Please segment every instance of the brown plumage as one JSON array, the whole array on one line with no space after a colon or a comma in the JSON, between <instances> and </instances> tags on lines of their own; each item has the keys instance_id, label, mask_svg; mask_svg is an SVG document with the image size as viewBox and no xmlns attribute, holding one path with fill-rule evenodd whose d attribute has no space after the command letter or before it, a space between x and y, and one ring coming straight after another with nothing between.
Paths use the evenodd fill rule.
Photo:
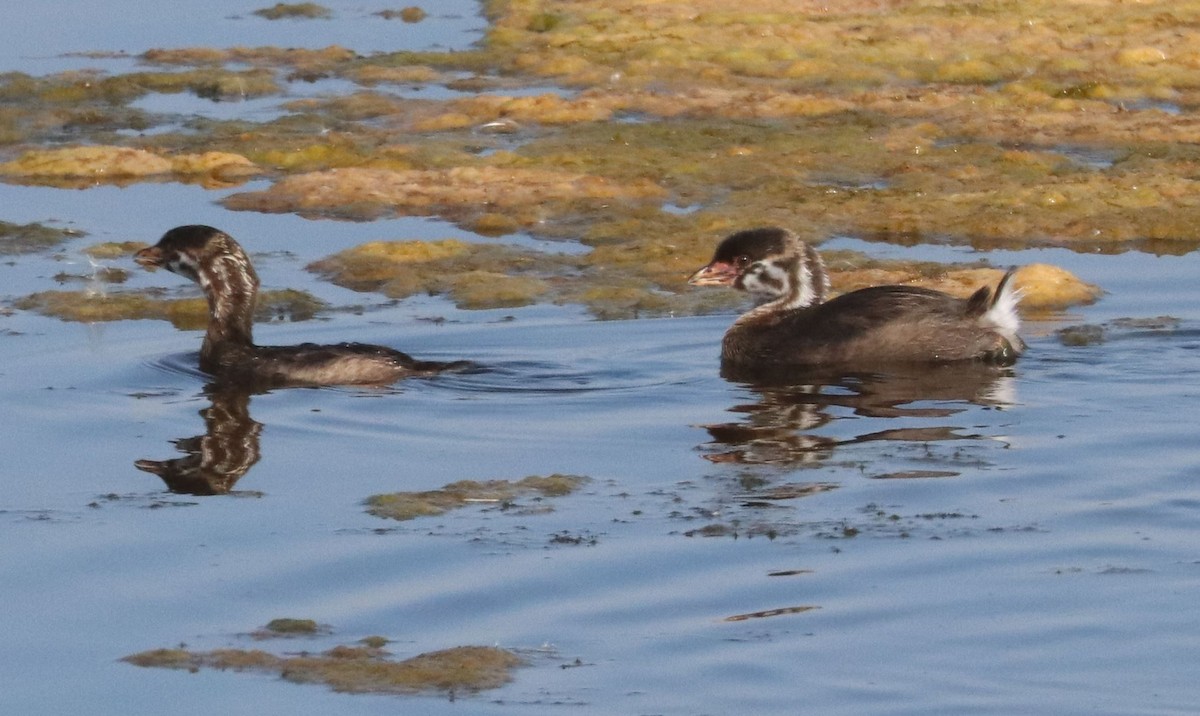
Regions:
<instances>
[{"instance_id":1,"label":"brown plumage","mask_svg":"<svg viewBox=\"0 0 1200 716\"><path fill-rule=\"evenodd\" d=\"M978 360L999 365L1011 365L1026 347L1018 335L1019 318L1015 310L1020 296L1011 286L1012 271L1006 273L994 290L983 286L966 301L931 289L893 285L860 289L824 302L829 283L820 255L791 232L773 227L738 232L721 241L711 262L691 276L689 284L730 286L765 297L768 301L740 316L724 336L721 359L726 365L765 368L792 366L867 367L892 363L935 363Z\"/></svg>"},{"instance_id":2,"label":"brown plumage","mask_svg":"<svg viewBox=\"0 0 1200 716\"><path fill-rule=\"evenodd\" d=\"M322 345L308 343L291 346L258 346L253 342L252 326L259 281L249 258L239 244L227 234L209 226L189 225L177 227L165 233L156 245L140 250L134 257L138 264L149 269L163 268L196 282L204 292L209 307L209 322L201 348L199 365L202 370L225 382L264 387L365 384L384 385L409 376L428 374L469 365L464 362L445 363L416 360L404 353L388 347L357 343Z\"/></svg>"}]
</instances>

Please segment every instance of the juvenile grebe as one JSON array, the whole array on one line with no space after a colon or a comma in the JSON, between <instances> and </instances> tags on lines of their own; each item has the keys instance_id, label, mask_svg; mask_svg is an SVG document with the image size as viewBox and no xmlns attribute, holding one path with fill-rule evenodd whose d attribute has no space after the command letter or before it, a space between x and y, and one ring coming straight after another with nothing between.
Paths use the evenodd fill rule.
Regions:
<instances>
[{"instance_id":1,"label":"juvenile grebe","mask_svg":"<svg viewBox=\"0 0 1200 716\"><path fill-rule=\"evenodd\" d=\"M385 385L407 376L427 374L468 365L464 362L450 363L419 361L402 352L383 346L355 343L320 345L308 343L291 346L257 346L252 340L252 326L259 281L249 258L240 245L229 235L209 226L187 224L166 232L156 245L138 251L133 259L140 265L151 270L163 268L190 279L201 287L208 302L209 322L200 352L199 367L205 372L227 382L265 387L366 384Z\"/></svg>"},{"instance_id":2,"label":"juvenile grebe","mask_svg":"<svg viewBox=\"0 0 1200 716\"><path fill-rule=\"evenodd\" d=\"M891 363L937 363L961 361L978 361L1010 366L1026 348L1019 336L1018 293L1011 287L1012 270L1006 273L994 290L984 286L966 300L925 288L892 285L864 288L824 301L829 281L820 255L791 232L780 228L761 228L736 233L721 241L711 262L690 277L689 284L729 286L765 297L768 301L740 316L723 337L722 360L726 365L764 368L792 366L866 367Z\"/></svg>"}]
</instances>

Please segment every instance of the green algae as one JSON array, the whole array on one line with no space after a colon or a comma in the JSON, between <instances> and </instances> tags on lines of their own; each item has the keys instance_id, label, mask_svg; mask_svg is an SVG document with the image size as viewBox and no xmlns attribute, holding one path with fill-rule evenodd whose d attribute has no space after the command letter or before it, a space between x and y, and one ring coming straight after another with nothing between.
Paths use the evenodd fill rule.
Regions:
<instances>
[{"instance_id":1,"label":"green algae","mask_svg":"<svg viewBox=\"0 0 1200 716\"><path fill-rule=\"evenodd\" d=\"M13 301L14 308L74 322L101 322L137 319L157 319L170 321L175 327L185 330L204 329L208 322L208 308L204 298L165 299L156 291L132 292L62 291L52 290L33 293ZM298 321L311 320L328 305L306 292L293 289L266 290L259 297L254 318L260 321L275 320Z\"/></svg>"},{"instance_id":2,"label":"green algae","mask_svg":"<svg viewBox=\"0 0 1200 716\"><path fill-rule=\"evenodd\" d=\"M463 646L424 653L401 660L392 660L381 644L387 641L381 637L369 637L356 646L341 645L317 654L280 656L261 650L221 649L205 652L180 648L151 650L123 657L122 661L141 667L179 669L195 672L204 669L258 672L276 674L293 683L319 683L341 693L416 694L432 692L471 693L500 687L512 679L512 671L525 663L515 653L495 647Z\"/></svg>"},{"instance_id":3,"label":"green algae","mask_svg":"<svg viewBox=\"0 0 1200 716\"><path fill-rule=\"evenodd\" d=\"M128 271L121 268L98 266L88 273L78 273L60 272L54 275L54 281L59 284L72 283L83 283L92 284L99 283L112 285L125 283L131 275Z\"/></svg>"},{"instance_id":4,"label":"green algae","mask_svg":"<svg viewBox=\"0 0 1200 716\"><path fill-rule=\"evenodd\" d=\"M281 89L273 74L263 69L233 70L212 66L178 71L143 71L114 75L106 75L94 70L65 72L36 78L20 73L0 74L0 101L7 102L19 101L33 105L73 105L120 106L153 93L171 94L189 92L201 97L214 100L265 96L279 93Z\"/></svg>"},{"instance_id":5,"label":"green algae","mask_svg":"<svg viewBox=\"0 0 1200 716\"><path fill-rule=\"evenodd\" d=\"M646 287L648 275L636 278L612 272L607 264L584 257L564 255L548 256L535 251L500 245L478 244L450 241L370 242L311 263L307 268L335 284L354 290L377 292L394 299L424 293L446 296L462 309L478 309L512 307L544 301L584 304L600 319L696 312L698 307L734 306L738 299L712 292L663 293ZM683 267L673 274L670 268L648 267L648 272L673 288L687 276ZM690 272L700 263L686 265Z\"/></svg>"},{"instance_id":6,"label":"green algae","mask_svg":"<svg viewBox=\"0 0 1200 716\"><path fill-rule=\"evenodd\" d=\"M278 3L268 8L256 10L251 14L270 20L301 18L299 19L326 19L332 17L332 12L327 8L316 3L306 2L304 3Z\"/></svg>"},{"instance_id":7,"label":"green algae","mask_svg":"<svg viewBox=\"0 0 1200 716\"><path fill-rule=\"evenodd\" d=\"M737 293L681 289L688 275L707 260L717 239L697 236L670 243L608 240L586 256L547 255L526 249L455 241L368 242L311 263L307 268L333 283L357 291L377 292L395 299L423 293L445 295L463 309L514 307L540 301L582 304L597 318L610 319L668 315L686 315L732 309L744 301ZM982 285L994 285L1002 271L977 265L950 265L927 262L875 261L851 252L836 252L829 256L834 288L842 292L883 283L905 283L927 286L965 297ZM1016 279L1025 294L1024 308L1046 310L1095 301L1101 291L1054 267L1036 264L1024 267Z\"/></svg>"},{"instance_id":8,"label":"green algae","mask_svg":"<svg viewBox=\"0 0 1200 716\"><path fill-rule=\"evenodd\" d=\"M0 256L8 256L38 252L56 247L71 238L82 236L82 232L68 229L56 229L39 223L17 224L0 220Z\"/></svg>"},{"instance_id":9,"label":"green algae","mask_svg":"<svg viewBox=\"0 0 1200 716\"><path fill-rule=\"evenodd\" d=\"M553 474L548 476L529 476L517 481L499 480L481 481L465 480L449 484L438 490L388 493L370 496L365 502L369 514L382 518L404 521L426 516L434 516L475 503L509 503L522 496L560 497L571 493L587 482L587 478L574 475Z\"/></svg>"},{"instance_id":10,"label":"green algae","mask_svg":"<svg viewBox=\"0 0 1200 716\"><path fill-rule=\"evenodd\" d=\"M105 242L84 247L81 252L94 259L101 260L108 260L131 256L139 250L146 247L146 243L134 241L127 241L123 242Z\"/></svg>"},{"instance_id":11,"label":"green algae","mask_svg":"<svg viewBox=\"0 0 1200 716\"><path fill-rule=\"evenodd\" d=\"M1075 326L1068 326L1057 331L1057 337L1064 346L1073 347L1084 347L1104 344L1107 340L1103 326L1091 324L1083 324Z\"/></svg>"},{"instance_id":12,"label":"green algae","mask_svg":"<svg viewBox=\"0 0 1200 716\"><path fill-rule=\"evenodd\" d=\"M582 242L597 249L581 261L529 253L497 265L462 265L461 277L397 276L384 294L443 293L463 306L484 307L547 301L584 303L596 316L617 317L725 310L735 300L684 288L683 280L722 235L754 223L787 226L811 241L843 234L896 243L939 242L987 249L1061 245L1082 250L1186 253L1200 244L1194 230L1200 217L1200 128L1185 118L1200 102L1200 55L1181 30L1200 5L1054 3L1047 0L953 4L923 0L889 5L857 0L827 7L773 0L753 0L734 9L713 0L695 3L582 0L494 2L484 8L492 25L480 46L464 52L405 52L360 56L347 49L193 48L147 51L140 61L174 68L174 72L66 73L45 78L0 75L0 142L37 145L72 122L84 138L161 152L227 152L278 174L273 187L227 198L229 208L362 220L399 215L438 216L488 237L519 233ZM348 96L291 101L285 117L261 123L196 120L183 132L117 140L114 127L148 121L123 107L142 91L228 92L238 80L271 93L281 78L341 77L364 87ZM378 84L440 84L485 93L439 100L406 98L369 89ZM162 180L175 174L128 174L120 182ZM549 79L574 91L529 93ZM895 280L922 278L917 267ZM1069 300L1095 300L1094 289Z\"/></svg>"},{"instance_id":13,"label":"green algae","mask_svg":"<svg viewBox=\"0 0 1200 716\"><path fill-rule=\"evenodd\" d=\"M268 622L264 628L267 632L278 634L314 634L318 632L319 626L314 620L308 619L286 618L276 618Z\"/></svg>"},{"instance_id":14,"label":"green algae","mask_svg":"<svg viewBox=\"0 0 1200 716\"><path fill-rule=\"evenodd\" d=\"M440 214L455 217L477 217L483 209L508 208L523 226L536 225L547 212L576 215L616 201L662 200L664 192L650 181L619 183L598 176L555 170L518 167L461 166L448 169L393 170L367 167L352 167L292 175L278 181L268 189L229 195L222 202L225 208L273 213L293 212L308 216L364 220L388 216Z\"/></svg>"},{"instance_id":15,"label":"green algae","mask_svg":"<svg viewBox=\"0 0 1200 716\"><path fill-rule=\"evenodd\" d=\"M12 181L64 187L84 187L99 184L122 184L146 178L193 181L214 186L236 184L260 173L259 169L245 157L225 152L209 152L168 156L140 149L112 146L78 146L26 151L12 161L0 163L0 177L7 177Z\"/></svg>"},{"instance_id":16,"label":"green algae","mask_svg":"<svg viewBox=\"0 0 1200 716\"><path fill-rule=\"evenodd\" d=\"M185 649L173 648L161 648L142 652L125 657L123 660L136 666L147 668L152 667L162 668L183 669L191 671L197 671L199 667L193 663L193 654Z\"/></svg>"},{"instance_id":17,"label":"green algae","mask_svg":"<svg viewBox=\"0 0 1200 716\"><path fill-rule=\"evenodd\" d=\"M1100 325L1088 324L1068 326L1055 332L1062 345L1070 347L1087 347L1101 345L1107 342L1112 334L1117 334L1123 337L1149 337L1161 332L1170 332L1178 330L1181 323L1180 319L1172 316L1159 316L1143 318L1118 318Z\"/></svg>"},{"instance_id":18,"label":"green algae","mask_svg":"<svg viewBox=\"0 0 1200 716\"><path fill-rule=\"evenodd\" d=\"M157 318L166 318L185 304L175 303L165 304L146 295L134 293L115 293L99 294L89 291L42 291L19 298L12 303L14 308L75 322L101 322L130 319ZM177 319L183 328L197 319L202 326L206 320L207 310L202 300L198 300L198 317L187 316Z\"/></svg>"},{"instance_id":19,"label":"green algae","mask_svg":"<svg viewBox=\"0 0 1200 716\"><path fill-rule=\"evenodd\" d=\"M418 6L410 6L395 10L387 10L379 11L374 14L385 19L399 19L406 23L418 23L424 20L427 16L426 11Z\"/></svg>"}]
</instances>

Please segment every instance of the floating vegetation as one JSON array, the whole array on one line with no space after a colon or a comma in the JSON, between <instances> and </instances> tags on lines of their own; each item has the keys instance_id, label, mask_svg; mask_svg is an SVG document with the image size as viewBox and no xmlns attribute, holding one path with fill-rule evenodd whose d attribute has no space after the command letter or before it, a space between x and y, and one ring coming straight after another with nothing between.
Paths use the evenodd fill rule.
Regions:
<instances>
[{"instance_id":1,"label":"floating vegetation","mask_svg":"<svg viewBox=\"0 0 1200 716\"><path fill-rule=\"evenodd\" d=\"M152 48L138 57L145 64L175 66L217 66L231 63L261 67L281 67L299 70L309 70L319 68L331 70L357 58L357 54L349 49L334 45L323 48L239 47L225 48L190 47L186 48Z\"/></svg>"},{"instance_id":2,"label":"floating vegetation","mask_svg":"<svg viewBox=\"0 0 1200 716\"><path fill-rule=\"evenodd\" d=\"M130 274L127 270L120 268L96 266L90 273L78 273L60 272L55 274L53 278L58 284L75 283L86 283L121 284L127 281Z\"/></svg>"},{"instance_id":3,"label":"floating vegetation","mask_svg":"<svg viewBox=\"0 0 1200 716\"><path fill-rule=\"evenodd\" d=\"M805 605L801 606L797 606L772 609L730 616L723 619L726 622L732 622L745 621L750 619L754 619L796 614L819 609L819 606L811 605Z\"/></svg>"},{"instance_id":4,"label":"floating vegetation","mask_svg":"<svg viewBox=\"0 0 1200 716\"><path fill-rule=\"evenodd\" d=\"M706 522L695 528L681 531L682 536L695 538L774 539L799 536L828 540L849 540L868 537L909 539L923 536L930 539L940 539L977 534L982 531L1019 530L1024 531L1036 528L1026 526L1008 527L984 527L970 524L980 519L979 515L956 512L926 513L903 515L871 503L857 510L849 517L824 517L820 519L805 519L794 511L761 501L744 501L737 504L726 504L718 512L699 508L688 511L679 510L671 514L671 518L685 520L710 520L719 516L720 520ZM877 477L892 478L934 478L943 476L930 474L894 474Z\"/></svg>"},{"instance_id":5,"label":"floating vegetation","mask_svg":"<svg viewBox=\"0 0 1200 716\"><path fill-rule=\"evenodd\" d=\"M196 672L202 669L248 671L275 674L290 682L324 684L336 692L352 693L413 694L440 692L451 694L472 693L501 686L512 680L512 671L523 664L521 658L509 651L495 647L465 646L423 653L403 660L393 660L383 646L388 641L381 637L368 637L357 644L336 646L321 653L283 656L256 649L251 650L230 648L210 651L192 651L185 648L156 649L126 656L121 660L139 667L181 669Z\"/></svg>"},{"instance_id":6,"label":"floating vegetation","mask_svg":"<svg viewBox=\"0 0 1200 716\"><path fill-rule=\"evenodd\" d=\"M923 479L953 477L959 476L962 473L946 470L906 470L904 471L892 472L870 475L871 479Z\"/></svg>"},{"instance_id":7,"label":"floating vegetation","mask_svg":"<svg viewBox=\"0 0 1200 716\"><path fill-rule=\"evenodd\" d=\"M265 190L231 195L222 202L227 208L274 213L293 212L304 215L363 220L396 215L425 215L442 213L469 217L478 213L480 208L513 210L522 225L534 225L548 208L547 204L597 203L615 201L633 201L664 197L663 191L651 182L619 183L581 173L536 169L485 167L457 167L444 170L400 170L345 168L286 177Z\"/></svg>"},{"instance_id":8,"label":"floating vegetation","mask_svg":"<svg viewBox=\"0 0 1200 716\"><path fill-rule=\"evenodd\" d=\"M299 18L304 19L326 19L332 17L332 12L327 8L316 3L306 2L304 3L278 3L271 7L255 10L252 14L271 20Z\"/></svg>"},{"instance_id":9,"label":"floating vegetation","mask_svg":"<svg viewBox=\"0 0 1200 716\"><path fill-rule=\"evenodd\" d=\"M1158 316L1147 318L1117 318L1102 325L1086 324L1065 327L1057 331L1057 337L1062 344L1069 347L1084 347L1103 344L1109 340L1110 334L1137 337L1151 337L1157 334L1176 331L1182 322L1174 316Z\"/></svg>"},{"instance_id":10,"label":"floating vegetation","mask_svg":"<svg viewBox=\"0 0 1200 716\"><path fill-rule=\"evenodd\" d=\"M283 638L308 636L313 636L331 631L328 627L324 627L312 619L286 618L271 619L264 627L251 633L251 637L260 640L285 637Z\"/></svg>"},{"instance_id":11,"label":"floating vegetation","mask_svg":"<svg viewBox=\"0 0 1200 716\"><path fill-rule=\"evenodd\" d=\"M83 248L82 252L93 259L100 260L109 260L124 257L131 256L139 250L146 247L145 242L129 241L123 242L103 242Z\"/></svg>"},{"instance_id":12,"label":"floating vegetation","mask_svg":"<svg viewBox=\"0 0 1200 716\"><path fill-rule=\"evenodd\" d=\"M574 475L553 474L548 476L530 476L517 481L500 480L480 481L465 480L449 484L438 490L415 492L399 492L374 495L365 500L368 513L378 517L402 521L427 516L434 516L475 503L497 504L507 506L519 497L533 495L539 498L566 496L587 482L587 478Z\"/></svg>"},{"instance_id":13,"label":"floating vegetation","mask_svg":"<svg viewBox=\"0 0 1200 716\"><path fill-rule=\"evenodd\" d=\"M418 281L416 290L444 293L473 308L553 301L582 303L602 318L731 310L735 299L689 291L679 278L703 262L719 236L759 223L786 226L814 243L838 234L902 244L937 242L987 249L1063 245L1085 250L1185 253L1200 245L1193 228L1200 222L1200 129L1179 111L1200 106L1199 53L1185 41L1187 23L1146 3L1056 5L1035 0L962 10L951 4L848 2L831 9L781 0L753 0L734 9L715 3L641 3L605 0L487 2L490 27L482 44L465 52L399 52L360 56L348 48L191 48L150 50L137 59L173 70L109 75L93 71L36 77L0 75L0 139L15 147L44 147L64 137L109 153L103 157L58 157L37 149L2 165L7 180L71 186L180 179L220 187L272 171L273 185L224 199L228 208L360 220L401 215L439 216L487 237L518 233L580 242L596 250L573 260L519 251L540 269L475 266L456 281ZM336 77L360 85L360 92L288 101L283 116L266 122L190 120L186 131L147 132L136 138L115 131L170 122L127 106L148 92L189 92L215 99L279 94L283 83ZM1096 300L1098 289L1048 269L1022 272L1026 311L1051 310ZM380 84L439 85L461 93L435 100L372 89ZM259 10L270 16L322 16L326 7L302 2ZM938 282L911 266L874 282ZM416 6L379 13L411 22L425 13ZM836 265L834 280L846 291L858 280ZM183 157L234 156L228 163Z\"/></svg>"},{"instance_id":14,"label":"floating vegetation","mask_svg":"<svg viewBox=\"0 0 1200 716\"><path fill-rule=\"evenodd\" d=\"M110 123L102 120L106 112L152 93L170 94L188 92L213 101L265 96L279 93L281 88L272 72L261 69L231 70L214 65L212 52L194 51L189 56L196 59L207 58L204 62L187 63L207 65L201 68L178 71L146 71L114 75L106 75L94 70L77 70L37 78L18 73L0 75L0 101L22 107L25 111L45 115L38 122L54 122L54 116L61 116L65 108L76 107L81 111L92 113L92 119L85 121L86 115L78 114L68 116L66 123L94 132L111 129ZM163 52L164 59L175 56L161 51L150 51L145 57L155 57L155 52ZM134 118L134 115L116 113L114 117Z\"/></svg>"},{"instance_id":15,"label":"floating vegetation","mask_svg":"<svg viewBox=\"0 0 1200 716\"><path fill-rule=\"evenodd\" d=\"M339 285L359 291L377 291L395 299L419 293L447 294L462 308L488 308L520 306L533 303L547 295L551 285L537 275L550 275L563 266L563 261L543 260L533 252L501 246L473 245L455 240L448 241L372 242L360 245L313 263L308 268Z\"/></svg>"},{"instance_id":16,"label":"floating vegetation","mask_svg":"<svg viewBox=\"0 0 1200 716\"><path fill-rule=\"evenodd\" d=\"M0 175L19 181L44 184L70 186L82 180L83 185L101 183L120 183L147 177L169 177L192 180L210 179L222 183L234 183L243 181L261 172L251 161L240 155L222 152L165 156L145 150L110 146L82 146L62 149L32 150L9 162L0 163Z\"/></svg>"},{"instance_id":17,"label":"floating vegetation","mask_svg":"<svg viewBox=\"0 0 1200 716\"><path fill-rule=\"evenodd\" d=\"M385 10L374 13L376 15L388 19L400 19L406 23L418 23L424 20L427 16L426 11L418 6L410 6L397 10Z\"/></svg>"},{"instance_id":18,"label":"floating vegetation","mask_svg":"<svg viewBox=\"0 0 1200 716\"><path fill-rule=\"evenodd\" d=\"M55 229L38 223L24 224L16 224L0 220L0 256L7 256L37 252L55 247L69 239L82 236L83 232L67 229Z\"/></svg>"},{"instance_id":19,"label":"floating vegetation","mask_svg":"<svg viewBox=\"0 0 1200 716\"><path fill-rule=\"evenodd\" d=\"M208 307L204 298L163 299L155 292L128 292L58 291L37 292L17 299L13 302L13 307L68 321L83 322L100 322L136 319L163 319L184 330L204 329L208 322ZM291 289L265 291L259 295L254 318L260 321L275 320L298 321L311 320L328 305L307 292Z\"/></svg>"},{"instance_id":20,"label":"floating vegetation","mask_svg":"<svg viewBox=\"0 0 1200 716\"><path fill-rule=\"evenodd\" d=\"M553 534L549 539L549 544L558 546L562 545L575 546L596 546L599 541L598 535L588 532L582 532L578 533L564 531Z\"/></svg>"},{"instance_id":21,"label":"floating vegetation","mask_svg":"<svg viewBox=\"0 0 1200 716\"><path fill-rule=\"evenodd\" d=\"M473 309L520 306L540 301L585 304L597 318L622 318L650 315L703 313L717 308L732 309L744 299L733 292L688 291L682 287L687 275L704 261L710 248L701 248L695 259L680 259L681 248L672 244L604 245L584 256L550 255L514 247L448 240L440 241L383 241L364 243L309 264L308 269L341 286L358 291L378 292L395 299L422 293L446 295L462 308ZM982 285L995 285L1003 273L1000 269L865 260L860 256L839 252L831 263L834 287L839 293L882 283L901 283L925 286L966 298ZM1100 290L1055 267L1037 264L1023 267L1016 276L1026 310L1044 310L1093 301Z\"/></svg>"},{"instance_id":22,"label":"floating vegetation","mask_svg":"<svg viewBox=\"0 0 1200 716\"><path fill-rule=\"evenodd\" d=\"M752 505L761 502L781 501L813 496L839 488L837 483L821 483L789 483L768 487L742 497L746 502Z\"/></svg>"},{"instance_id":23,"label":"floating vegetation","mask_svg":"<svg viewBox=\"0 0 1200 716\"><path fill-rule=\"evenodd\" d=\"M1059 340L1064 346L1073 347L1083 347L1103 344L1106 339L1104 328L1100 325L1090 324L1084 324L1075 326L1068 326L1056 332Z\"/></svg>"},{"instance_id":24,"label":"floating vegetation","mask_svg":"<svg viewBox=\"0 0 1200 716\"><path fill-rule=\"evenodd\" d=\"M1181 319L1173 316L1164 315L1155 317L1143 318L1117 318L1110 322L1113 327L1125 330L1156 331L1170 331L1177 330L1182 323Z\"/></svg>"}]
</instances>

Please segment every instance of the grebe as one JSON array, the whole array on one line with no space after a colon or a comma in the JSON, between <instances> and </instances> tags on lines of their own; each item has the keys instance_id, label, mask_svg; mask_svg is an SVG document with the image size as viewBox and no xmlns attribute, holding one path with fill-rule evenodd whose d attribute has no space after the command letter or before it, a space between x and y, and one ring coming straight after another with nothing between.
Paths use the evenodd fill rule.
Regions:
<instances>
[{"instance_id":1,"label":"grebe","mask_svg":"<svg viewBox=\"0 0 1200 716\"><path fill-rule=\"evenodd\" d=\"M893 363L939 363L961 361L978 361L1004 366L1012 364L1026 347L1017 333L1019 292L1012 288L1013 269L1006 273L995 288L982 287L966 300L930 289L895 285L871 287L844 294L825 302L829 279L819 254L793 233L782 228L761 228L738 232L721 241L711 262L690 276L689 284L701 286L729 286L764 297L767 301L739 317L723 337L722 362L728 366L766 369L793 366L865 367Z\"/></svg>"},{"instance_id":2,"label":"grebe","mask_svg":"<svg viewBox=\"0 0 1200 716\"><path fill-rule=\"evenodd\" d=\"M156 245L138 251L134 258L139 265L151 270L162 268L190 279L200 286L208 302L209 322L200 353L199 368L221 381L264 387L335 385L386 385L408 376L429 374L470 365L464 361L448 363L416 360L406 354L388 347L357 343L322 345L307 343L291 346L258 346L252 340L252 326L259 280L247 254L231 236L210 226L188 225L174 228L164 234Z\"/></svg>"}]
</instances>

